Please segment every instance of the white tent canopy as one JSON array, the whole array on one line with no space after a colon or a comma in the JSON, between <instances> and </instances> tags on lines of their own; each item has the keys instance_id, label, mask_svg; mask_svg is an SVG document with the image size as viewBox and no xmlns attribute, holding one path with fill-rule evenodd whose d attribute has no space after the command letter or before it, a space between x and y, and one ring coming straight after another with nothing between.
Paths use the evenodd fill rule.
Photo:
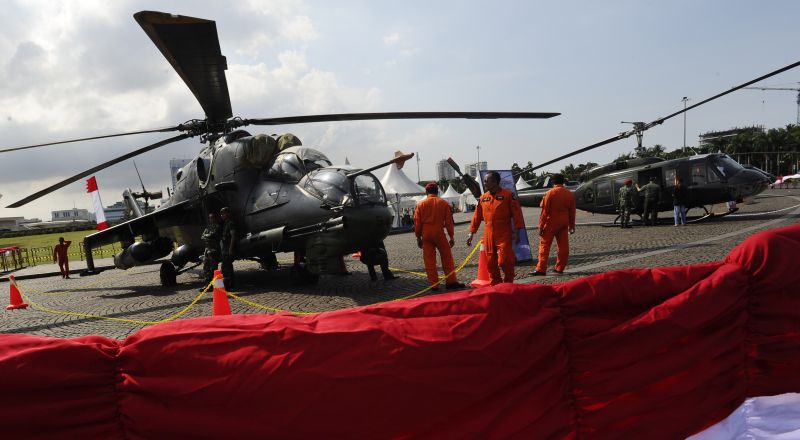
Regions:
<instances>
[{"instance_id":1,"label":"white tent canopy","mask_svg":"<svg viewBox=\"0 0 800 440\"><path fill-rule=\"evenodd\" d=\"M381 184L384 188L389 203L395 213L395 217L393 227L397 228L401 227L401 210L414 207L417 202L411 196L423 195L425 192L424 188L414 182L409 178L394 164L388 166L386 172L381 180Z\"/></svg>"},{"instance_id":2,"label":"white tent canopy","mask_svg":"<svg viewBox=\"0 0 800 440\"><path fill-rule=\"evenodd\" d=\"M516 189L519 190L527 189L532 187L530 184L521 177L517 181L516 185Z\"/></svg>"},{"instance_id":3,"label":"white tent canopy","mask_svg":"<svg viewBox=\"0 0 800 440\"><path fill-rule=\"evenodd\" d=\"M476 199L472 194L468 188L460 195L459 205L459 209L463 212L467 212L467 205L477 206L478 203Z\"/></svg>"},{"instance_id":4,"label":"white tent canopy","mask_svg":"<svg viewBox=\"0 0 800 440\"><path fill-rule=\"evenodd\" d=\"M456 191L454 187L450 185L447 190L442 194L439 197L445 200L450 203L459 203L461 195L460 193Z\"/></svg>"},{"instance_id":5,"label":"white tent canopy","mask_svg":"<svg viewBox=\"0 0 800 440\"><path fill-rule=\"evenodd\" d=\"M795 174L791 175L784 176L780 179L776 180L773 184L777 184L786 183L793 181L800 180L800 174Z\"/></svg>"},{"instance_id":6,"label":"white tent canopy","mask_svg":"<svg viewBox=\"0 0 800 440\"><path fill-rule=\"evenodd\" d=\"M387 195L393 194L397 194L401 196L418 195L425 194L425 189L406 176L407 175L394 164L388 166L384 175L380 180L381 183Z\"/></svg>"}]
</instances>

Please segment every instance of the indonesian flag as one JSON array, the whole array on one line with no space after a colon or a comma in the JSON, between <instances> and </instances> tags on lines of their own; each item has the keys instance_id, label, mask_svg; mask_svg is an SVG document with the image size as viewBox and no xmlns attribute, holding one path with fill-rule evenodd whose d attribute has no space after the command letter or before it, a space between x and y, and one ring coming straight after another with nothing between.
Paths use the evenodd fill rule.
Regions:
<instances>
[{"instance_id":1,"label":"indonesian flag","mask_svg":"<svg viewBox=\"0 0 800 440\"><path fill-rule=\"evenodd\" d=\"M92 195L94 211L96 217L97 229L99 232L108 228L108 223L105 218L104 212L96 180L94 175L87 180L87 192Z\"/></svg>"}]
</instances>

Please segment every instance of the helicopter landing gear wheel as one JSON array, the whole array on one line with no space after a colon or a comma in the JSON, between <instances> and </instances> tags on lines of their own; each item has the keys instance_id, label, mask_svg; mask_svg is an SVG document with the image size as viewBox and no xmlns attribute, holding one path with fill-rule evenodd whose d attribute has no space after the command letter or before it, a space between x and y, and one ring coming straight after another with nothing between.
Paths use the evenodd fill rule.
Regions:
<instances>
[{"instance_id":1,"label":"helicopter landing gear wheel","mask_svg":"<svg viewBox=\"0 0 800 440\"><path fill-rule=\"evenodd\" d=\"M319 275L313 273L309 271L305 265L296 265L291 268L290 274L292 281L296 284L301 284L316 285L319 280Z\"/></svg>"},{"instance_id":2,"label":"helicopter landing gear wheel","mask_svg":"<svg viewBox=\"0 0 800 440\"><path fill-rule=\"evenodd\" d=\"M162 262L159 273L160 277L160 281L162 286L167 287L175 286L177 284L176 280L177 274L175 267L171 262Z\"/></svg>"}]
</instances>

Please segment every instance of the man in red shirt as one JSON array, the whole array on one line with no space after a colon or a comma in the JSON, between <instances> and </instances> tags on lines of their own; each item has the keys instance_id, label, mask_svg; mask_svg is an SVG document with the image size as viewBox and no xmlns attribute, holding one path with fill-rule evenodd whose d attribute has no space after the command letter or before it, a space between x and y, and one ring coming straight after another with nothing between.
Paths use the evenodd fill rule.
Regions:
<instances>
[{"instance_id":1,"label":"man in red shirt","mask_svg":"<svg viewBox=\"0 0 800 440\"><path fill-rule=\"evenodd\" d=\"M545 195L540 205L541 209L539 224L539 231L540 239L538 255L538 261L535 271L530 275L543 277L546 273L551 245L554 237L557 243L558 255L554 269L555 273L562 274L567 264L569 253L569 234L575 233L576 202L573 193L564 187L564 176L556 173L553 177L554 186Z\"/></svg>"},{"instance_id":2,"label":"man in red shirt","mask_svg":"<svg viewBox=\"0 0 800 440\"><path fill-rule=\"evenodd\" d=\"M427 197L417 203L414 215L414 226L418 245L423 251L424 264L429 282L433 290L439 290L439 277L436 264L436 251L439 251L443 270L447 277L445 286L447 289L464 288L464 284L458 282L455 272L455 267L451 249L454 245L454 223L450 203L438 197L438 185L434 183L429 183L425 186ZM444 233L445 228L449 237L449 242Z\"/></svg>"},{"instance_id":3,"label":"man in red shirt","mask_svg":"<svg viewBox=\"0 0 800 440\"><path fill-rule=\"evenodd\" d=\"M62 278L69 279L68 249L71 244L71 241L65 241L63 237L59 237L59 244L54 247L53 255L54 261L58 263Z\"/></svg>"},{"instance_id":4,"label":"man in red shirt","mask_svg":"<svg viewBox=\"0 0 800 440\"><path fill-rule=\"evenodd\" d=\"M490 280L492 285L504 282L510 283L514 281L516 261L513 248L513 244L519 240L519 231L525 228L520 204L513 192L500 186L500 176L497 171L489 171L484 178L484 188L487 190L480 198L471 222L469 235L467 241L467 246L471 246L473 237L481 222L485 221L483 241L484 251L487 258L487 267L490 274ZM500 274L500 266L503 270L503 278Z\"/></svg>"}]
</instances>

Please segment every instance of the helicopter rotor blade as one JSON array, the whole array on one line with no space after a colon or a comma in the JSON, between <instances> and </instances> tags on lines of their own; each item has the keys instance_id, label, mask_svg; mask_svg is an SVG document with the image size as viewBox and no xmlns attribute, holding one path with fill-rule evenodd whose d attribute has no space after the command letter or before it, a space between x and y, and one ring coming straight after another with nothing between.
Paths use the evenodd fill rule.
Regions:
<instances>
[{"instance_id":1,"label":"helicopter rotor blade","mask_svg":"<svg viewBox=\"0 0 800 440\"><path fill-rule=\"evenodd\" d=\"M103 169L141 154L168 144L192 137L187 134L180 134L180 135L167 139L152 144L103 163L48 187L18 201L12 204L7 206L7 208L15 208L20 207L30 202L72 183Z\"/></svg>"},{"instance_id":2,"label":"helicopter rotor blade","mask_svg":"<svg viewBox=\"0 0 800 440\"><path fill-rule=\"evenodd\" d=\"M798 61L749 81L694 104L671 114L665 117L657 119L644 125L622 133L616 136L571 152L535 166L526 167L514 175L515 177L525 172L533 171L556 162L613 142L633 135L638 131L645 131L654 126L662 124L665 121L688 111L709 102L763 80L792 69L800 65L800 61Z\"/></svg>"},{"instance_id":3,"label":"helicopter rotor blade","mask_svg":"<svg viewBox=\"0 0 800 440\"><path fill-rule=\"evenodd\" d=\"M461 178L466 187L467 187L476 199L479 199L481 195L480 191L480 187L478 183L471 175L467 175L463 174L458 165L451 157L448 157L447 162L456 172Z\"/></svg>"},{"instance_id":4,"label":"helicopter rotor blade","mask_svg":"<svg viewBox=\"0 0 800 440\"><path fill-rule=\"evenodd\" d=\"M175 126L173 127L167 127L155 129L137 131L89 137L83 138L52 142L32 145L0 149L0 153L3 153L40 147L70 143L109 138L133 135L153 133L168 132L182 130L181 126Z\"/></svg>"},{"instance_id":5,"label":"helicopter rotor blade","mask_svg":"<svg viewBox=\"0 0 800 440\"><path fill-rule=\"evenodd\" d=\"M225 73L227 66L226 59L221 53L215 21L154 11L141 11L133 15L135 19L184 81L202 107L210 123L222 123L232 116L231 103Z\"/></svg>"},{"instance_id":6,"label":"helicopter rotor blade","mask_svg":"<svg viewBox=\"0 0 800 440\"><path fill-rule=\"evenodd\" d=\"M414 157L414 153L403 154L401 151L397 151L393 159L366 169L360 170L356 172L348 174L347 175L348 178L354 178L392 164L397 164L399 168L408 160Z\"/></svg>"},{"instance_id":7,"label":"helicopter rotor blade","mask_svg":"<svg viewBox=\"0 0 800 440\"><path fill-rule=\"evenodd\" d=\"M545 119L560 115L560 113L536 112L387 112L385 113L351 113L329 114L253 119L243 119L243 125L281 125L307 123L339 121L380 120L411 119Z\"/></svg>"}]
</instances>

